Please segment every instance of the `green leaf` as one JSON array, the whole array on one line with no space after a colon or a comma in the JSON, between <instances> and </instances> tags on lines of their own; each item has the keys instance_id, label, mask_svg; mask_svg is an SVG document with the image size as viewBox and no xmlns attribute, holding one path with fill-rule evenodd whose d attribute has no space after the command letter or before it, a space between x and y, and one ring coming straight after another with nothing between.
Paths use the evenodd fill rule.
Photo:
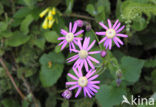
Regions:
<instances>
[{"instance_id":1,"label":"green leaf","mask_svg":"<svg viewBox=\"0 0 156 107\"><path fill-rule=\"evenodd\" d=\"M58 34L54 31L48 31L43 34L46 40L51 43L57 43L58 42L57 37L58 39Z\"/></svg>"},{"instance_id":2,"label":"green leaf","mask_svg":"<svg viewBox=\"0 0 156 107\"><path fill-rule=\"evenodd\" d=\"M136 30L137 31L141 31L146 28L147 24L145 19L141 17L137 17L133 22L132 28Z\"/></svg>"},{"instance_id":3,"label":"green leaf","mask_svg":"<svg viewBox=\"0 0 156 107\"><path fill-rule=\"evenodd\" d=\"M45 39L43 38L39 38L35 40L34 43L37 47L43 50L45 45Z\"/></svg>"},{"instance_id":4,"label":"green leaf","mask_svg":"<svg viewBox=\"0 0 156 107\"><path fill-rule=\"evenodd\" d=\"M32 9L37 1L38 0L23 0L25 3L25 5Z\"/></svg>"},{"instance_id":5,"label":"green leaf","mask_svg":"<svg viewBox=\"0 0 156 107\"><path fill-rule=\"evenodd\" d=\"M1 102L0 102L3 106L4 107L20 107L19 103L15 100L10 98L5 99L1 100Z\"/></svg>"},{"instance_id":6,"label":"green leaf","mask_svg":"<svg viewBox=\"0 0 156 107\"><path fill-rule=\"evenodd\" d=\"M46 101L46 107L56 107L57 102L56 101L56 97L55 93L50 93L50 94L47 100Z\"/></svg>"},{"instance_id":7,"label":"green leaf","mask_svg":"<svg viewBox=\"0 0 156 107\"><path fill-rule=\"evenodd\" d=\"M139 79L141 72L142 67L143 69L144 61L142 60L127 56L123 56L125 57L122 57L121 62L121 66L123 74L123 76L125 79L125 80L133 83L137 81Z\"/></svg>"},{"instance_id":8,"label":"green leaf","mask_svg":"<svg viewBox=\"0 0 156 107\"><path fill-rule=\"evenodd\" d=\"M0 3L0 16L4 11L4 9L2 3Z\"/></svg>"},{"instance_id":9,"label":"green leaf","mask_svg":"<svg viewBox=\"0 0 156 107\"><path fill-rule=\"evenodd\" d=\"M93 107L94 101L93 99L86 98L81 101L77 101L74 106L75 107L87 107L85 106L89 107Z\"/></svg>"},{"instance_id":10,"label":"green leaf","mask_svg":"<svg viewBox=\"0 0 156 107\"><path fill-rule=\"evenodd\" d=\"M145 61L144 67L149 68L151 67L152 68L156 67L156 58L152 58L154 59L149 59Z\"/></svg>"},{"instance_id":11,"label":"green leaf","mask_svg":"<svg viewBox=\"0 0 156 107\"><path fill-rule=\"evenodd\" d=\"M40 59L41 68L40 75L40 80L42 84L44 87L48 87L54 85L57 81L61 75L63 71L64 65L63 66L64 61L64 57L61 53L57 54L53 52L52 52L48 54L43 54ZM50 66L49 64L50 62Z\"/></svg>"},{"instance_id":12,"label":"green leaf","mask_svg":"<svg viewBox=\"0 0 156 107\"><path fill-rule=\"evenodd\" d=\"M34 20L32 15L30 14L26 16L24 20L23 20L21 24L20 29L24 34L27 34L29 31L29 26L32 22Z\"/></svg>"},{"instance_id":13,"label":"green leaf","mask_svg":"<svg viewBox=\"0 0 156 107\"><path fill-rule=\"evenodd\" d=\"M29 14L31 10L27 7L22 7L24 8L21 8L15 13L13 17L15 18L19 18L17 19L22 18L23 18Z\"/></svg>"},{"instance_id":14,"label":"green leaf","mask_svg":"<svg viewBox=\"0 0 156 107\"><path fill-rule=\"evenodd\" d=\"M122 100L122 95L125 95L126 93L125 89L121 87L114 87L106 85L101 85L99 90L98 91L97 95L96 93L96 98L98 102L98 104L102 107L112 107L115 105L121 104L120 103L123 99Z\"/></svg>"},{"instance_id":15,"label":"green leaf","mask_svg":"<svg viewBox=\"0 0 156 107\"><path fill-rule=\"evenodd\" d=\"M68 100L67 100L63 101L63 103L61 105L61 107L69 107L69 103Z\"/></svg>"},{"instance_id":16,"label":"green leaf","mask_svg":"<svg viewBox=\"0 0 156 107\"><path fill-rule=\"evenodd\" d=\"M13 36L12 36L6 40L6 45L13 46L11 47L16 47L21 45L27 42L30 38L30 36L23 35L21 32L14 32Z\"/></svg>"},{"instance_id":17,"label":"green leaf","mask_svg":"<svg viewBox=\"0 0 156 107\"><path fill-rule=\"evenodd\" d=\"M72 12L72 8L74 3L74 0L66 0L66 7L67 5L66 13L69 14Z\"/></svg>"},{"instance_id":18,"label":"green leaf","mask_svg":"<svg viewBox=\"0 0 156 107\"><path fill-rule=\"evenodd\" d=\"M4 22L0 22L0 32L7 30L8 24L9 23Z\"/></svg>"},{"instance_id":19,"label":"green leaf","mask_svg":"<svg viewBox=\"0 0 156 107\"><path fill-rule=\"evenodd\" d=\"M93 16L95 16L97 13L95 10L94 6L92 4L88 4L86 10L87 12Z\"/></svg>"}]
</instances>

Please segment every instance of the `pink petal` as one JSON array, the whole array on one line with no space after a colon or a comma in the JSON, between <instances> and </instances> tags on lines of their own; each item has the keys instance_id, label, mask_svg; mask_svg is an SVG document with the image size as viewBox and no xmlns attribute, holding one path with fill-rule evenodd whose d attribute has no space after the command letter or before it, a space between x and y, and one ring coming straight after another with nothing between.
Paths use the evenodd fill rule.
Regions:
<instances>
[{"instance_id":1,"label":"pink petal","mask_svg":"<svg viewBox=\"0 0 156 107\"><path fill-rule=\"evenodd\" d=\"M58 44L58 46L62 45L62 44L67 41L64 40Z\"/></svg>"},{"instance_id":2,"label":"pink petal","mask_svg":"<svg viewBox=\"0 0 156 107\"><path fill-rule=\"evenodd\" d=\"M117 30L119 28L121 24L119 22L118 24L115 28L114 30Z\"/></svg>"},{"instance_id":3,"label":"pink petal","mask_svg":"<svg viewBox=\"0 0 156 107\"><path fill-rule=\"evenodd\" d=\"M69 73L67 75L73 79L76 80L78 80L78 78L73 75Z\"/></svg>"},{"instance_id":4,"label":"pink petal","mask_svg":"<svg viewBox=\"0 0 156 107\"><path fill-rule=\"evenodd\" d=\"M112 28L111 22L108 18L107 22L108 21L109 28Z\"/></svg>"},{"instance_id":5,"label":"pink petal","mask_svg":"<svg viewBox=\"0 0 156 107\"><path fill-rule=\"evenodd\" d=\"M107 33L105 32L96 32L97 35L105 35Z\"/></svg>"},{"instance_id":6,"label":"pink petal","mask_svg":"<svg viewBox=\"0 0 156 107\"><path fill-rule=\"evenodd\" d=\"M66 42L62 45L61 50L63 50L67 44L67 42Z\"/></svg>"},{"instance_id":7,"label":"pink petal","mask_svg":"<svg viewBox=\"0 0 156 107\"><path fill-rule=\"evenodd\" d=\"M128 37L128 35L122 34L115 34L120 37L126 37L124 38Z\"/></svg>"},{"instance_id":8,"label":"pink petal","mask_svg":"<svg viewBox=\"0 0 156 107\"><path fill-rule=\"evenodd\" d=\"M68 61L68 63L76 60L79 56L78 55Z\"/></svg>"},{"instance_id":9,"label":"pink petal","mask_svg":"<svg viewBox=\"0 0 156 107\"><path fill-rule=\"evenodd\" d=\"M104 37L99 43L100 44L106 40L107 38L108 37Z\"/></svg>"},{"instance_id":10,"label":"pink petal","mask_svg":"<svg viewBox=\"0 0 156 107\"><path fill-rule=\"evenodd\" d=\"M101 22L98 23L103 27L103 28L107 30L108 28Z\"/></svg>"},{"instance_id":11,"label":"pink petal","mask_svg":"<svg viewBox=\"0 0 156 107\"><path fill-rule=\"evenodd\" d=\"M88 91L86 87L84 87L84 88L86 92L90 98L92 97Z\"/></svg>"},{"instance_id":12,"label":"pink petal","mask_svg":"<svg viewBox=\"0 0 156 107\"><path fill-rule=\"evenodd\" d=\"M83 88L84 94L85 98L86 97L86 93L85 88Z\"/></svg>"},{"instance_id":13,"label":"pink petal","mask_svg":"<svg viewBox=\"0 0 156 107\"><path fill-rule=\"evenodd\" d=\"M74 36L77 36L83 33L84 31L85 30L80 30L80 31L74 34Z\"/></svg>"},{"instance_id":14,"label":"pink petal","mask_svg":"<svg viewBox=\"0 0 156 107\"><path fill-rule=\"evenodd\" d=\"M87 49L89 51L94 45L96 41L94 40L91 44Z\"/></svg>"},{"instance_id":15,"label":"pink petal","mask_svg":"<svg viewBox=\"0 0 156 107\"><path fill-rule=\"evenodd\" d=\"M90 86L89 88L94 92L97 93L98 91Z\"/></svg>"},{"instance_id":16,"label":"pink petal","mask_svg":"<svg viewBox=\"0 0 156 107\"><path fill-rule=\"evenodd\" d=\"M94 58L90 56L87 57L94 62L99 63L99 61Z\"/></svg>"},{"instance_id":17,"label":"pink petal","mask_svg":"<svg viewBox=\"0 0 156 107\"><path fill-rule=\"evenodd\" d=\"M73 35L74 34L77 28L77 23L74 23L73 29L72 30Z\"/></svg>"},{"instance_id":18,"label":"pink petal","mask_svg":"<svg viewBox=\"0 0 156 107\"><path fill-rule=\"evenodd\" d=\"M87 49L88 46L90 41L90 37L85 37L86 41L83 42L83 48L86 49Z\"/></svg>"},{"instance_id":19,"label":"pink petal","mask_svg":"<svg viewBox=\"0 0 156 107\"><path fill-rule=\"evenodd\" d=\"M101 82L99 81L89 81L89 83L94 84L99 84Z\"/></svg>"},{"instance_id":20,"label":"pink petal","mask_svg":"<svg viewBox=\"0 0 156 107\"><path fill-rule=\"evenodd\" d=\"M78 87L79 87L79 85L75 85L71 87L70 86L69 90L72 90Z\"/></svg>"},{"instance_id":21,"label":"pink petal","mask_svg":"<svg viewBox=\"0 0 156 107\"><path fill-rule=\"evenodd\" d=\"M58 40L62 40L66 38L64 37L59 37Z\"/></svg>"},{"instance_id":22,"label":"pink petal","mask_svg":"<svg viewBox=\"0 0 156 107\"><path fill-rule=\"evenodd\" d=\"M78 76L76 77L80 77L80 76L77 70L75 69L77 68L73 68L74 73Z\"/></svg>"},{"instance_id":23,"label":"pink petal","mask_svg":"<svg viewBox=\"0 0 156 107\"><path fill-rule=\"evenodd\" d=\"M79 51L75 49L71 49L73 52L78 53Z\"/></svg>"},{"instance_id":24,"label":"pink petal","mask_svg":"<svg viewBox=\"0 0 156 107\"><path fill-rule=\"evenodd\" d=\"M93 75L96 71L97 70L92 71L91 69L87 74L86 77L87 79Z\"/></svg>"},{"instance_id":25,"label":"pink petal","mask_svg":"<svg viewBox=\"0 0 156 107\"><path fill-rule=\"evenodd\" d=\"M87 58L87 61L90 67L93 69L95 68L91 61L90 62L89 58Z\"/></svg>"},{"instance_id":26,"label":"pink petal","mask_svg":"<svg viewBox=\"0 0 156 107\"><path fill-rule=\"evenodd\" d=\"M71 32L72 27L72 23L70 21L69 28L69 32Z\"/></svg>"},{"instance_id":27,"label":"pink petal","mask_svg":"<svg viewBox=\"0 0 156 107\"><path fill-rule=\"evenodd\" d=\"M114 37L113 39L114 41L118 48L119 47L120 49L120 46Z\"/></svg>"},{"instance_id":28,"label":"pink petal","mask_svg":"<svg viewBox=\"0 0 156 107\"><path fill-rule=\"evenodd\" d=\"M109 50L111 50L112 44L112 40L110 40L109 43Z\"/></svg>"},{"instance_id":29,"label":"pink petal","mask_svg":"<svg viewBox=\"0 0 156 107\"><path fill-rule=\"evenodd\" d=\"M116 20L116 21L112 28L114 29L119 21L120 20Z\"/></svg>"},{"instance_id":30,"label":"pink petal","mask_svg":"<svg viewBox=\"0 0 156 107\"><path fill-rule=\"evenodd\" d=\"M88 66L86 59L84 59L84 63L86 71L88 72L89 71Z\"/></svg>"},{"instance_id":31,"label":"pink petal","mask_svg":"<svg viewBox=\"0 0 156 107\"><path fill-rule=\"evenodd\" d=\"M121 28L116 31L116 33L118 33L124 29L125 27L126 26L122 26Z\"/></svg>"},{"instance_id":32,"label":"pink petal","mask_svg":"<svg viewBox=\"0 0 156 107\"><path fill-rule=\"evenodd\" d=\"M92 89L91 91L89 87L86 87L90 94L94 96L95 95L92 91Z\"/></svg>"},{"instance_id":33,"label":"pink petal","mask_svg":"<svg viewBox=\"0 0 156 107\"><path fill-rule=\"evenodd\" d=\"M66 35L69 33L63 29L61 29L61 34Z\"/></svg>"},{"instance_id":34,"label":"pink petal","mask_svg":"<svg viewBox=\"0 0 156 107\"><path fill-rule=\"evenodd\" d=\"M79 55L75 55L67 59L68 60L72 59L77 56Z\"/></svg>"},{"instance_id":35,"label":"pink petal","mask_svg":"<svg viewBox=\"0 0 156 107\"><path fill-rule=\"evenodd\" d=\"M97 54L102 52L100 51L91 51L93 52L88 52L88 54Z\"/></svg>"},{"instance_id":36,"label":"pink petal","mask_svg":"<svg viewBox=\"0 0 156 107\"><path fill-rule=\"evenodd\" d=\"M79 87L75 95L75 98L78 97L78 96L80 93L82 89L82 87Z\"/></svg>"},{"instance_id":37,"label":"pink petal","mask_svg":"<svg viewBox=\"0 0 156 107\"><path fill-rule=\"evenodd\" d=\"M116 39L122 46L123 44L123 43L118 37L114 37L114 39Z\"/></svg>"},{"instance_id":38,"label":"pink petal","mask_svg":"<svg viewBox=\"0 0 156 107\"><path fill-rule=\"evenodd\" d=\"M78 41L78 45L80 49L82 49L82 45L79 39Z\"/></svg>"},{"instance_id":39,"label":"pink petal","mask_svg":"<svg viewBox=\"0 0 156 107\"><path fill-rule=\"evenodd\" d=\"M89 80L91 81L97 78L99 75L96 75L88 79Z\"/></svg>"},{"instance_id":40,"label":"pink petal","mask_svg":"<svg viewBox=\"0 0 156 107\"><path fill-rule=\"evenodd\" d=\"M96 85L93 85L91 86L97 89L100 89L100 87Z\"/></svg>"},{"instance_id":41,"label":"pink petal","mask_svg":"<svg viewBox=\"0 0 156 107\"><path fill-rule=\"evenodd\" d=\"M77 84L77 82L66 82L66 85L73 85Z\"/></svg>"}]
</instances>

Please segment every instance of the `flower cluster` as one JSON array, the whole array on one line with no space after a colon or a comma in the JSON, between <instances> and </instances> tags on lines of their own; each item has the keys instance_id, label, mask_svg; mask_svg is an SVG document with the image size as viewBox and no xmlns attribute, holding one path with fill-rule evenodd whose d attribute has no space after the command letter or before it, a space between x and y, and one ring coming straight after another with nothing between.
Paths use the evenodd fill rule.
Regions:
<instances>
[{"instance_id":1,"label":"flower cluster","mask_svg":"<svg viewBox=\"0 0 156 107\"><path fill-rule=\"evenodd\" d=\"M77 54L67 59L67 63L75 61L72 68L75 74L75 75L68 73L68 76L73 79L73 82L66 82L66 86L71 86L61 95L65 98L68 99L71 97L71 90L78 88L77 93L76 91L75 97L79 97L78 96L83 89L84 95L85 97L88 96L91 98L93 96L99 91L96 90L100 88L100 87L96 85L100 83L100 81L99 81L94 80L100 75L96 74L96 70L94 64L95 63L100 63L98 60L91 56L91 55L96 54L100 54L102 58L103 57L106 55L106 51L91 51L91 50L95 44L96 40L90 41L90 37L85 37L84 39L80 36L84 31L85 30L81 30L77 32L76 33L77 27L82 27L84 23L83 22L82 20L76 20L72 28L72 24L70 21L69 27L69 31L67 32L66 30L62 29L61 30L61 34L65 36L61 37L59 37L58 40L62 40L59 44L59 46L62 45L61 50L63 50L68 44L69 46L69 51ZM112 25L109 19L108 20L108 24L109 28L101 22L99 24L107 31L97 32L95 33L98 35L106 36L99 42L99 44L103 42L104 42L104 46L107 50L108 46L110 50L112 47L112 39L117 46L117 47L121 47L120 46L119 44L123 45L123 42L118 38L121 37L128 37L127 35L119 33L120 32L124 29L124 25L120 28L119 28L121 24L120 24L118 20L117 20L113 26ZM83 67L84 67L86 72L83 72ZM67 92L70 93L70 95L67 94ZM85 76L82 74L86 74Z\"/></svg>"},{"instance_id":2,"label":"flower cluster","mask_svg":"<svg viewBox=\"0 0 156 107\"><path fill-rule=\"evenodd\" d=\"M53 8L47 8L41 12L39 16L42 18L47 14L48 14L45 18L43 23L42 26L43 29L52 28L53 23L54 25L55 20L54 15L56 14L56 10L53 6Z\"/></svg>"}]
</instances>

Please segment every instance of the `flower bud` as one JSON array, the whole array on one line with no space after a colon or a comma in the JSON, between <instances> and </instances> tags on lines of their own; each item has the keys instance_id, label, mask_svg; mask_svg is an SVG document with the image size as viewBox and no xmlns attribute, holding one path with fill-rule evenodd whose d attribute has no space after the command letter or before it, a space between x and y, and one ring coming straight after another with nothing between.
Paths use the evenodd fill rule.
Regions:
<instances>
[{"instance_id":1,"label":"flower bud","mask_svg":"<svg viewBox=\"0 0 156 107\"><path fill-rule=\"evenodd\" d=\"M80 20L76 20L75 23L77 23L78 28L79 27L83 27L84 23L83 21L79 19Z\"/></svg>"},{"instance_id":2,"label":"flower bud","mask_svg":"<svg viewBox=\"0 0 156 107\"><path fill-rule=\"evenodd\" d=\"M116 81L118 87L119 85L120 87L120 85L122 81L119 77Z\"/></svg>"},{"instance_id":3,"label":"flower bud","mask_svg":"<svg viewBox=\"0 0 156 107\"><path fill-rule=\"evenodd\" d=\"M70 99L72 95L72 92L70 90L66 89L62 94L62 96L66 99Z\"/></svg>"},{"instance_id":4,"label":"flower bud","mask_svg":"<svg viewBox=\"0 0 156 107\"><path fill-rule=\"evenodd\" d=\"M89 31L91 30L91 24L87 24L86 26L86 30Z\"/></svg>"},{"instance_id":5,"label":"flower bud","mask_svg":"<svg viewBox=\"0 0 156 107\"><path fill-rule=\"evenodd\" d=\"M105 57L107 53L105 52L107 51L102 50L101 53L101 57Z\"/></svg>"},{"instance_id":6,"label":"flower bud","mask_svg":"<svg viewBox=\"0 0 156 107\"><path fill-rule=\"evenodd\" d=\"M117 78L121 78L122 76L122 75L121 71L118 71L116 72Z\"/></svg>"}]
</instances>

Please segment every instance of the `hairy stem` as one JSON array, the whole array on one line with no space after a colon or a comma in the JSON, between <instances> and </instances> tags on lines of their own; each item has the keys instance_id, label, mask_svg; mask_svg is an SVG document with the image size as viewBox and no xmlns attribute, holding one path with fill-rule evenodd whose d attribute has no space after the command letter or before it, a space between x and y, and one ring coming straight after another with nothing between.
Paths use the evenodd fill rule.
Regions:
<instances>
[{"instance_id":1,"label":"hairy stem","mask_svg":"<svg viewBox=\"0 0 156 107\"><path fill-rule=\"evenodd\" d=\"M6 72L6 73L10 79L12 83L16 90L23 100L25 99L25 96L17 86L14 80L14 79L10 73L7 67L2 58L0 58L0 62L2 66Z\"/></svg>"}]
</instances>

